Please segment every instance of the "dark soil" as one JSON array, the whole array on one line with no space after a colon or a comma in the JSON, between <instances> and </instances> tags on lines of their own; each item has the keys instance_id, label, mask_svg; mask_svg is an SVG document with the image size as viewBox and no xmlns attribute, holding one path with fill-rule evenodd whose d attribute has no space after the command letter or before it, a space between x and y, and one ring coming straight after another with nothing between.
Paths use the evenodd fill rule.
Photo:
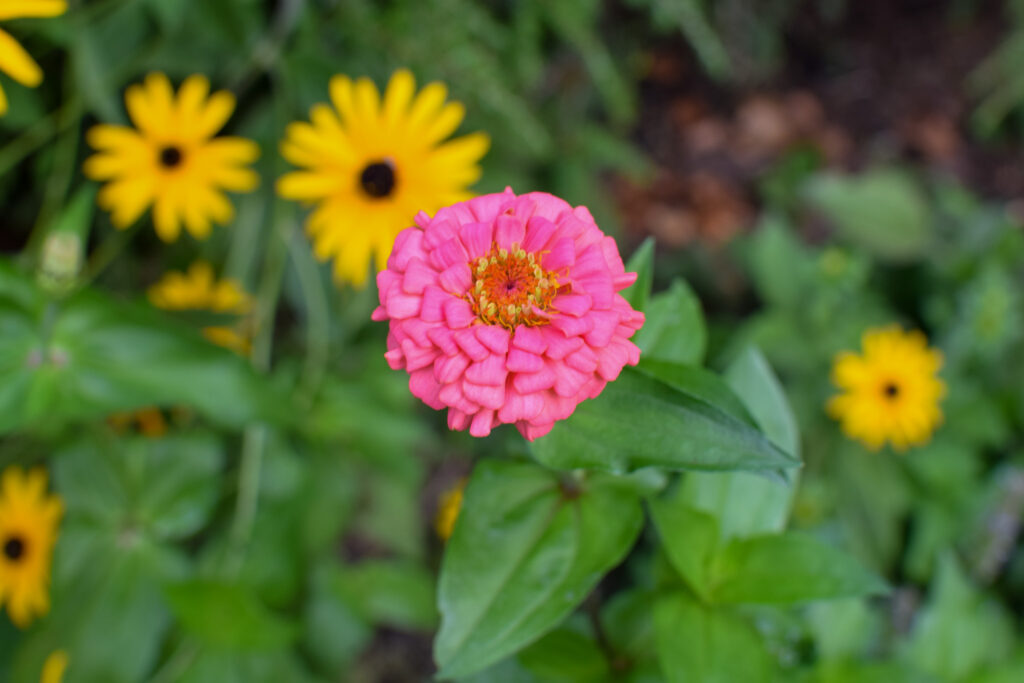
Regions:
<instances>
[{"instance_id":1,"label":"dark soil","mask_svg":"<svg viewBox=\"0 0 1024 683\"><path fill-rule=\"evenodd\" d=\"M1010 200L1024 198L1024 171L1014 141L981 141L971 134L970 120L978 101L969 95L968 78L1005 37L1010 24L999 3L979 2L964 10L965 3L936 0L860 0L848 2L840 19L827 20L814 11L820 3L805 1L808 11L797 11L783 33L784 56L775 76L753 84L713 83L704 74L681 38L666 39L653 50L651 65L642 86L642 111L636 139L658 166L655 178L641 187L621 178L612 182L627 228L635 235L652 234L666 247L680 247L696 240L713 246L727 243L737 232L750 228L762 202L757 182L786 156L802 151L827 168L854 170L873 163L914 164L932 173L949 175L984 196Z\"/></svg>"}]
</instances>

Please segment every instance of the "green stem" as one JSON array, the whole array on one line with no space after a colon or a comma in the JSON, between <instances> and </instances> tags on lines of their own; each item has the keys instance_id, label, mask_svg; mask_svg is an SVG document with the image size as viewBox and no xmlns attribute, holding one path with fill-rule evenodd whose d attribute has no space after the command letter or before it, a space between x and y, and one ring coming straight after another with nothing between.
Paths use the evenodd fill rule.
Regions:
<instances>
[{"instance_id":1,"label":"green stem","mask_svg":"<svg viewBox=\"0 0 1024 683\"><path fill-rule=\"evenodd\" d=\"M81 112L81 103L77 96L65 100L62 106L45 116L18 137L0 148L0 175L5 175L15 166L30 154L47 143L56 135L60 133L79 119Z\"/></svg>"},{"instance_id":2,"label":"green stem","mask_svg":"<svg viewBox=\"0 0 1024 683\"><path fill-rule=\"evenodd\" d=\"M247 425L244 433L235 509L229 536L229 544L225 567L228 576L236 576L241 569L252 532L258 508L262 463L267 437L267 425L260 423ZM287 244L284 237L293 231L294 227L284 207L279 200L275 205L273 228L267 247L264 271L257 297L256 313L257 331L250 357L255 370L269 372L276 312L287 258Z\"/></svg>"},{"instance_id":3,"label":"green stem","mask_svg":"<svg viewBox=\"0 0 1024 683\"><path fill-rule=\"evenodd\" d=\"M321 381L329 358L329 307L317 266L310 252L309 244L300 231L296 230L292 233L289 245L292 258L306 305L306 351L304 365L297 392L297 399L302 405L311 406Z\"/></svg>"}]
</instances>

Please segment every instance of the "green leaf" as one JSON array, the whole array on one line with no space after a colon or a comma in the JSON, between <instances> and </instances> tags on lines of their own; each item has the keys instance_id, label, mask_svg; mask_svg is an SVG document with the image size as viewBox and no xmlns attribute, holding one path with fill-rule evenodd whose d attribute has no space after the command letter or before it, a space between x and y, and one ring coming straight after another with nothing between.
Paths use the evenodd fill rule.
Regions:
<instances>
[{"instance_id":1,"label":"green leaf","mask_svg":"<svg viewBox=\"0 0 1024 683\"><path fill-rule=\"evenodd\" d=\"M707 338L706 326L699 301L689 286L682 279L676 279L668 291L652 296L645 309L646 317L644 325L634 336L633 341L642 350L642 357L665 361L695 365L702 364L706 348Z\"/></svg>"},{"instance_id":2,"label":"green leaf","mask_svg":"<svg viewBox=\"0 0 1024 683\"><path fill-rule=\"evenodd\" d=\"M713 574L712 600L718 603L789 604L817 600L884 594L889 589L881 579L858 564L854 558L807 535L791 532L781 535L772 535L733 540L716 559Z\"/></svg>"},{"instance_id":3,"label":"green leaf","mask_svg":"<svg viewBox=\"0 0 1024 683\"><path fill-rule=\"evenodd\" d=\"M334 565L325 562L313 572L304 614L303 643L317 665L335 680L340 680L343 674L349 671L357 658L373 637L373 627L338 595L333 585L336 574Z\"/></svg>"},{"instance_id":4,"label":"green leaf","mask_svg":"<svg viewBox=\"0 0 1024 683\"><path fill-rule=\"evenodd\" d=\"M605 572L623 559L643 525L643 513L635 494L598 474L564 491L555 475L531 463L485 460L477 465L467 487L458 525L446 548L440 575L438 601L443 621L433 649L443 677L465 676L480 670L527 645L561 622L586 596Z\"/></svg>"},{"instance_id":5,"label":"green leaf","mask_svg":"<svg viewBox=\"0 0 1024 683\"><path fill-rule=\"evenodd\" d=\"M274 400L274 392L264 379L256 375L246 361L229 351L208 343L199 332L170 319L147 306L116 301L95 291L83 291L65 302L47 304L32 282L8 268L0 276L0 383L0 433L21 427L42 424L52 428L68 421L92 419L115 412L152 405L193 407L214 421L235 427L256 419L281 420L287 403Z\"/></svg>"},{"instance_id":6,"label":"green leaf","mask_svg":"<svg viewBox=\"0 0 1024 683\"><path fill-rule=\"evenodd\" d=\"M931 220L926 200L917 184L904 172L893 169L876 169L857 177L845 176L833 173L822 173L811 179L803 189L807 202L825 213L844 237L881 258L892 260L905 260L921 257L932 239Z\"/></svg>"},{"instance_id":7,"label":"green leaf","mask_svg":"<svg viewBox=\"0 0 1024 683\"><path fill-rule=\"evenodd\" d=\"M672 495L649 501L649 508L664 549L671 563L697 594L706 599L712 586L710 576L713 560L718 548L718 530L715 518L688 505L686 500L681 494L681 489L677 489Z\"/></svg>"},{"instance_id":8,"label":"green leaf","mask_svg":"<svg viewBox=\"0 0 1024 683\"><path fill-rule=\"evenodd\" d=\"M701 367L646 358L642 358L636 370L641 373L655 378L681 392L703 402L751 425L756 424L748 409L726 381L714 373Z\"/></svg>"},{"instance_id":9,"label":"green leaf","mask_svg":"<svg viewBox=\"0 0 1024 683\"><path fill-rule=\"evenodd\" d=\"M65 502L69 515L80 516L119 533L126 526L152 540L173 540L188 537L207 525L219 496L219 476L224 455L219 440L209 433L195 432L154 439L139 436L110 440L91 440L80 437L74 445L55 453L55 486Z\"/></svg>"},{"instance_id":10,"label":"green leaf","mask_svg":"<svg viewBox=\"0 0 1024 683\"><path fill-rule=\"evenodd\" d=\"M653 237L647 237L633 253L625 265L626 272L637 272L637 278L633 285L621 292L633 308L639 311L644 311L650 298L653 281L655 241Z\"/></svg>"},{"instance_id":11,"label":"green leaf","mask_svg":"<svg viewBox=\"0 0 1024 683\"><path fill-rule=\"evenodd\" d=\"M932 596L927 607L920 613L903 654L916 668L944 680L960 680L999 662L1011 652L1014 639L1014 631L1011 617L999 602L986 596L972 586L952 555L945 555L941 559L933 586Z\"/></svg>"},{"instance_id":12,"label":"green leaf","mask_svg":"<svg viewBox=\"0 0 1024 683\"><path fill-rule=\"evenodd\" d=\"M271 650L285 647L295 638L297 629L293 624L272 613L246 588L236 583L201 579L166 585L164 593L172 612L184 630L212 648L234 650Z\"/></svg>"},{"instance_id":13,"label":"green leaf","mask_svg":"<svg viewBox=\"0 0 1024 683\"><path fill-rule=\"evenodd\" d=\"M557 683L593 683L603 680L609 673L607 659L592 636L582 629L565 626L555 629L533 644L521 651L518 657L521 664L528 670L542 680Z\"/></svg>"},{"instance_id":14,"label":"green leaf","mask_svg":"<svg viewBox=\"0 0 1024 683\"><path fill-rule=\"evenodd\" d=\"M658 658L667 683L738 683L761 683L771 680L772 662L759 636L748 623L736 614L720 608L714 609L701 605L681 591L661 597L655 605L654 616L657 640Z\"/></svg>"},{"instance_id":15,"label":"green leaf","mask_svg":"<svg viewBox=\"0 0 1024 683\"><path fill-rule=\"evenodd\" d=\"M777 447L751 426L709 404L680 392L664 383L627 368L616 381L609 384L599 397L580 404L570 418L556 424L548 435L531 443L534 456L545 465L557 469L592 468L616 473L649 466L678 470L769 470L796 466L798 461Z\"/></svg>"},{"instance_id":16,"label":"green leaf","mask_svg":"<svg viewBox=\"0 0 1024 683\"><path fill-rule=\"evenodd\" d=\"M428 631L436 627L437 617L433 576L423 566L409 561L389 560L367 560L355 565L337 567L330 579L331 590L346 604L354 608L365 620L398 628Z\"/></svg>"},{"instance_id":17,"label":"green leaf","mask_svg":"<svg viewBox=\"0 0 1024 683\"><path fill-rule=\"evenodd\" d=\"M775 444L788 453L799 458L800 454L799 434L795 418L782 387L761 351L753 347L748 347L729 365L724 374L727 383L743 401L761 429Z\"/></svg>"},{"instance_id":18,"label":"green leaf","mask_svg":"<svg viewBox=\"0 0 1024 683\"><path fill-rule=\"evenodd\" d=\"M717 523L722 540L783 531L785 527L798 479L797 470L789 470L778 476L740 472L720 473L688 473L683 482L683 497L688 504L713 516ZM726 369L725 378L729 388L742 398L745 414L751 415L762 432L779 448L795 457L799 457L799 437L793 415L780 385L760 352L748 347Z\"/></svg>"}]
</instances>

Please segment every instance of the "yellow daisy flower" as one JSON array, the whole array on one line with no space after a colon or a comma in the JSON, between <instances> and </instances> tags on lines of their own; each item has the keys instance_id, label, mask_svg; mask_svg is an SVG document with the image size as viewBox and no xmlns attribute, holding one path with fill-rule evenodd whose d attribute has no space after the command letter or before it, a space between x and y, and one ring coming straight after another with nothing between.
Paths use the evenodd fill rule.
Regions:
<instances>
[{"instance_id":1,"label":"yellow daisy flower","mask_svg":"<svg viewBox=\"0 0 1024 683\"><path fill-rule=\"evenodd\" d=\"M11 35L0 29L0 70L19 83L28 87L36 87L43 81L43 75L41 68ZM4 0L0 5L0 21L23 18L44 18L62 15L67 9L66 0ZM0 115L6 113L9 105L4 91L0 87Z\"/></svg>"},{"instance_id":2,"label":"yellow daisy flower","mask_svg":"<svg viewBox=\"0 0 1024 683\"><path fill-rule=\"evenodd\" d=\"M443 541L447 541L451 536L462 506L464 492L466 485L466 479L462 478L455 486L444 493L440 498L434 526L438 537Z\"/></svg>"},{"instance_id":3,"label":"yellow daisy flower","mask_svg":"<svg viewBox=\"0 0 1024 683\"><path fill-rule=\"evenodd\" d=\"M68 654L63 650L56 650L49 655L44 663L40 679L40 683L61 683L68 665L69 659Z\"/></svg>"},{"instance_id":4,"label":"yellow daisy flower","mask_svg":"<svg viewBox=\"0 0 1024 683\"><path fill-rule=\"evenodd\" d=\"M63 505L58 497L46 495L47 476L43 469L34 469L26 473L19 467L12 466L4 470L0 483L0 607L5 604L11 620L18 627L25 628L36 615L44 615L49 609L49 587L51 560L57 534L57 527L63 513Z\"/></svg>"},{"instance_id":5,"label":"yellow daisy flower","mask_svg":"<svg viewBox=\"0 0 1024 683\"><path fill-rule=\"evenodd\" d=\"M366 281L371 257L379 270L384 268L397 233L410 225L418 211L433 213L444 206L472 197L467 190L482 174L478 162L491 144L487 135L478 132L444 142L458 128L465 115L464 105L446 101L447 88L439 82L430 83L417 94L412 72L402 69L392 75L382 98L372 81L337 75L330 81L329 92L333 107L321 103L311 108L311 122L290 123L280 150L286 160L304 169L288 173L279 180L276 190L284 198L318 204L306 223L317 257L322 261L333 257L335 278L361 287Z\"/></svg>"},{"instance_id":6,"label":"yellow daisy flower","mask_svg":"<svg viewBox=\"0 0 1024 683\"><path fill-rule=\"evenodd\" d=\"M941 351L928 347L926 337L918 331L904 332L898 325L866 330L862 338L863 353L843 352L836 356L832 371L832 381L844 392L830 399L827 406L828 413L839 420L845 435L860 441L873 450L879 450L887 440L898 451L926 443L943 418L939 403L947 391L944 382L936 376L943 362Z\"/></svg>"},{"instance_id":7,"label":"yellow daisy flower","mask_svg":"<svg viewBox=\"0 0 1024 683\"><path fill-rule=\"evenodd\" d=\"M259 157L259 148L253 141L238 137L212 137L223 127L235 108L235 97L225 90L209 94L210 83L203 75L192 75L184 81L176 95L167 77L161 73L150 73L142 84L129 87L125 94L126 108L135 128L105 124L96 125L88 131L87 140L98 152L85 161L84 174L93 180L108 181L97 196L97 204L111 212L112 223L121 230L132 224L151 206L155 230L163 241L176 241L182 225L197 239L207 238L212 223L225 224L232 220L235 210L224 191L249 192L258 185L258 175L248 166Z\"/></svg>"},{"instance_id":8,"label":"yellow daisy flower","mask_svg":"<svg viewBox=\"0 0 1024 683\"><path fill-rule=\"evenodd\" d=\"M174 311L199 310L226 314L247 315L252 307L251 297L243 290L238 282L232 279L216 280L210 264L200 261L191 265L186 273L172 271L165 274L163 278L148 290L148 298L153 305L161 309ZM231 327L211 326L203 329L204 335L212 342L241 353L247 353L249 346L246 336Z\"/></svg>"}]
</instances>

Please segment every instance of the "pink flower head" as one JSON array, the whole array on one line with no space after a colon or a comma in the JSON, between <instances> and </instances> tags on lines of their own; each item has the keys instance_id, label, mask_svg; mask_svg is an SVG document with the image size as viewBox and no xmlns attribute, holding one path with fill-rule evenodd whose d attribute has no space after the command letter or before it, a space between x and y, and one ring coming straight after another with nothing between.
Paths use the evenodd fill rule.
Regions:
<instances>
[{"instance_id":1,"label":"pink flower head","mask_svg":"<svg viewBox=\"0 0 1024 683\"><path fill-rule=\"evenodd\" d=\"M448 427L482 437L501 423L514 424L528 441L548 433L556 420L567 418L581 401L598 396L608 382L616 379L624 365L638 363L640 351L629 339L645 320L618 292L635 282L636 273L626 273L614 240L602 233L585 207L574 208L560 198L538 192L517 196L509 189L442 208L432 219L421 211L415 225L398 234L386 269L377 275L380 303L372 319L391 321L385 357L392 368L408 371L410 391L436 410L448 408Z\"/></svg>"}]
</instances>

